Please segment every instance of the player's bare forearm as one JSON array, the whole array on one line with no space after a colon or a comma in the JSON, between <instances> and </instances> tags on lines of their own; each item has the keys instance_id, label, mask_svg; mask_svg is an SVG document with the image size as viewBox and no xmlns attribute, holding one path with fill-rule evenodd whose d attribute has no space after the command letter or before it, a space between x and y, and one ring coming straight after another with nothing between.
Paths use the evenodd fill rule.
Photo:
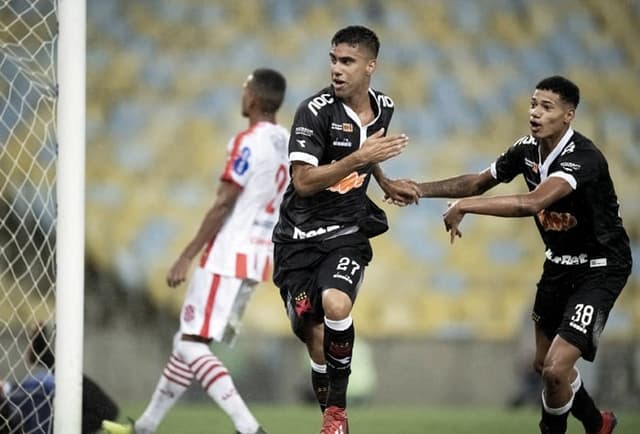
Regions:
<instances>
[{"instance_id":1,"label":"player's bare forearm","mask_svg":"<svg viewBox=\"0 0 640 434\"><path fill-rule=\"evenodd\" d=\"M538 206L529 194L517 194L515 195L505 195L489 197L468 197L460 200L455 204L463 214L471 214L488 215L500 217L523 217L535 215L539 211Z\"/></svg>"},{"instance_id":2,"label":"player's bare forearm","mask_svg":"<svg viewBox=\"0 0 640 434\"><path fill-rule=\"evenodd\" d=\"M301 196L309 196L330 187L338 182L354 171L366 164L357 157L359 156L354 153L330 164L315 166L295 161L292 165L292 182L297 193Z\"/></svg>"},{"instance_id":3,"label":"player's bare forearm","mask_svg":"<svg viewBox=\"0 0 640 434\"><path fill-rule=\"evenodd\" d=\"M242 190L242 188L231 182L222 181L218 189L215 202L205 215L195 236L182 252L181 257L192 260L202 249L218 232L235 205L236 201Z\"/></svg>"},{"instance_id":4,"label":"player's bare forearm","mask_svg":"<svg viewBox=\"0 0 640 434\"><path fill-rule=\"evenodd\" d=\"M474 197L462 199L455 203L463 213L469 213L498 216L501 217L521 217L534 215L570 193L572 189L571 185L565 180L559 177L552 176L543 181L537 188L530 192L525 194L504 195L489 197Z\"/></svg>"},{"instance_id":5,"label":"player's bare forearm","mask_svg":"<svg viewBox=\"0 0 640 434\"><path fill-rule=\"evenodd\" d=\"M434 197L459 198L480 195L495 186L498 182L493 178L488 170L486 170L478 174L469 174L461 175L441 180L420 183L418 184L421 197Z\"/></svg>"}]
</instances>

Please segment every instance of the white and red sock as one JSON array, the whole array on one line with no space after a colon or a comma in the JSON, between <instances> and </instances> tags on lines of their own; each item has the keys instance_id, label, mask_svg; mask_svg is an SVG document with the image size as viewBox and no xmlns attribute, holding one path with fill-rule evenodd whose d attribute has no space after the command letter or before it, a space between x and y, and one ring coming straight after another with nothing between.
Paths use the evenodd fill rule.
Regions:
<instances>
[{"instance_id":1,"label":"white and red sock","mask_svg":"<svg viewBox=\"0 0 640 434\"><path fill-rule=\"evenodd\" d=\"M237 431L243 433L254 433L259 429L259 424L248 408L236 389L232 379L223 363L213 355L208 345L199 342L181 341L178 345L180 357L187 363L196 380L200 383L205 391L231 419Z\"/></svg>"},{"instance_id":2,"label":"white and red sock","mask_svg":"<svg viewBox=\"0 0 640 434\"><path fill-rule=\"evenodd\" d=\"M136 431L140 433L151 433L155 432L158 426L167 413L184 393L187 389L193 380L193 374L185 363L174 352L170 357L161 377L153 393L150 401L147 407L135 424Z\"/></svg>"}]
</instances>

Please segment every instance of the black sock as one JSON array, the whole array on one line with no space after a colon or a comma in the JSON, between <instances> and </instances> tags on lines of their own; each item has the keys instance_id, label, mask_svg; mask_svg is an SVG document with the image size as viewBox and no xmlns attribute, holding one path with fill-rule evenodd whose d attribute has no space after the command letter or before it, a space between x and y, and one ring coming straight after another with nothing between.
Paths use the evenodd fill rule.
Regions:
<instances>
[{"instance_id":1,"label":"black sock","mask_svg":"<svg viewBox=\"0 0 640 434\"><path fill-rule=\"evenodd\" d=\"M582 383L580 389L575 394L572 409L571 407L571 412L577 419L581 421L587 433L594 433L599 431L602 425L602 420L601 413L584 387Z\"/></svg>"},{"instance_id":2,"label":"black sock","mask_svg":"<svg viewBox=\"0 0 640 434\"><path fill-rule=\"evenodd\" d=\"M542 417L539 426L542 434L565 434L567 427L567 420L569 412L568 411L562 414L558 415L553 415L547 412L542 405Z\"/></svg>"},{"instance_id":3,"label":"black sock","mask_svg":"<svg viewBox=\"0 0 640 434\"><path fill-rule=\"evenodd\" d=\"M329 376L325 371L324 373L318 372L312 369L311 372L311 376L312 386L313 390L322 412L325 410L328 396L329 384Z\"/></svg>"},{"instance_id":4,"label":"black sock","mask_svg":"<svg viewBox=\"0 0 640 434\"><path fill-rule=\"evenodd\" d=\"M351 372L351 361L355 336L353 324L343 331L334 330L325 323L324 330L324 349L327 366L327 372L329 380L329 391L326 406L336 406L342 408L346 408L346 395L348 384L349 376Z\"/></svg>"}]
</instances>

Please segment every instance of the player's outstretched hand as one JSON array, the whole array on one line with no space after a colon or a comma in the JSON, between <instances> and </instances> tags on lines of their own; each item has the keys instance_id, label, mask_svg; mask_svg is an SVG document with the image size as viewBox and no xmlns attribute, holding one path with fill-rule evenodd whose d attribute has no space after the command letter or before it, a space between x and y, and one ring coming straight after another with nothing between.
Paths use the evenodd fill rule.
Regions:
<instances>
[{"instance_id":1,"label":"player's outstretched hand","mask_svg":"<svg viewBox=\"0 0 640 434\"><path fill-rule=\"evenodd\" d=\"M397 156L403 151L407 144L409 139L406 134L397 134L384 136L385 129L383 127L367 138L358 151L361 155L362 160L366 163L373 164L381 162Z\"/></svg>"},{"instance_id":2,"label":"player's outstretched hand","mask_svg":"<svg viewBox=\"0 0 640 434\"><path fill-rule=\"evenodd\" d=\"M168 286L173 288L177 286L185 280L188 271L190 266L191 260L185 257L181 256L174 263L170 269L167 274L166 280Z\"/></svg>"},{"instance_id":3,"label":"player's outstretched hand","mask_svg":"<svg viewBox=\"0 0 640 434\"><path fill-rule=\"evenodd\" d=\"M445 226L446 231L450 233L450 243L453 244L456 236L461 238L462 234L459 229L459 225L464 217L464 213L460 211L458 204L459 204L460 200L453 202L449 202L447 211L443 214L443 218Z\"/></svg>"},{"instance_id":4,"label":"player's outstretched hand","mask_svg":"<svg viewBox=\"0 0 640 434\"><path fill-rule=\"evenodd\" d=\"M381 186L385 194L383 200L384 202L400 206L405 206L411 204L418 204L420 196L420 189L418 185L415 181L408 179L400 179L396 180L389 180L383 184Z\"/></svg>"}]
</instances>

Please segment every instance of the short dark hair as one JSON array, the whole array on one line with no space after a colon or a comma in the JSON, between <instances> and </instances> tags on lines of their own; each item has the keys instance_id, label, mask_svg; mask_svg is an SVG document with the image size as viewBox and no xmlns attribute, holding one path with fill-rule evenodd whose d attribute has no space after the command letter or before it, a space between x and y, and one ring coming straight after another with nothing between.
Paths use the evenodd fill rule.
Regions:
<instances>
[{"instance_id":1,"label":"short dark hair","mask_svg":"<svg viewBox=\"0 0 640 434\"><path fill-rule=\"evenodd\" d=\"M578 86L567 78L557 75L549 77L545 78L536 85L536 89L541 90L546 90L551 91L559 95L564 102L572 104L576 109L580 100L580 92Z\"/></svg>"},{"instance_id":2,"label":"short dark hair","mask_svg":"<svg viewBox=\"0 0 640 434\"><path fill-rule=\"evenodd\" d=\"M266 68L258 68L251 73L253 77L250 85L259 101L260 106L262 111L269 113L275 113L280 107L284 99L286 88L286 81L283 75L279 72L275 70Z\"/></svg>"},{"instance_id":3,"label":"short dark hair","mask_svg":"<svg viewBox=\"0 0 640 434\"><path fill-rule=\"evenodd\" d=\"M351 45L361 45L371 52L374 58L377 58L380 46L379 38L374 31L364 26L355 25L346 27L337 31L331 41L332 46L344 43Z\"/></svg>"}]
</instances>

